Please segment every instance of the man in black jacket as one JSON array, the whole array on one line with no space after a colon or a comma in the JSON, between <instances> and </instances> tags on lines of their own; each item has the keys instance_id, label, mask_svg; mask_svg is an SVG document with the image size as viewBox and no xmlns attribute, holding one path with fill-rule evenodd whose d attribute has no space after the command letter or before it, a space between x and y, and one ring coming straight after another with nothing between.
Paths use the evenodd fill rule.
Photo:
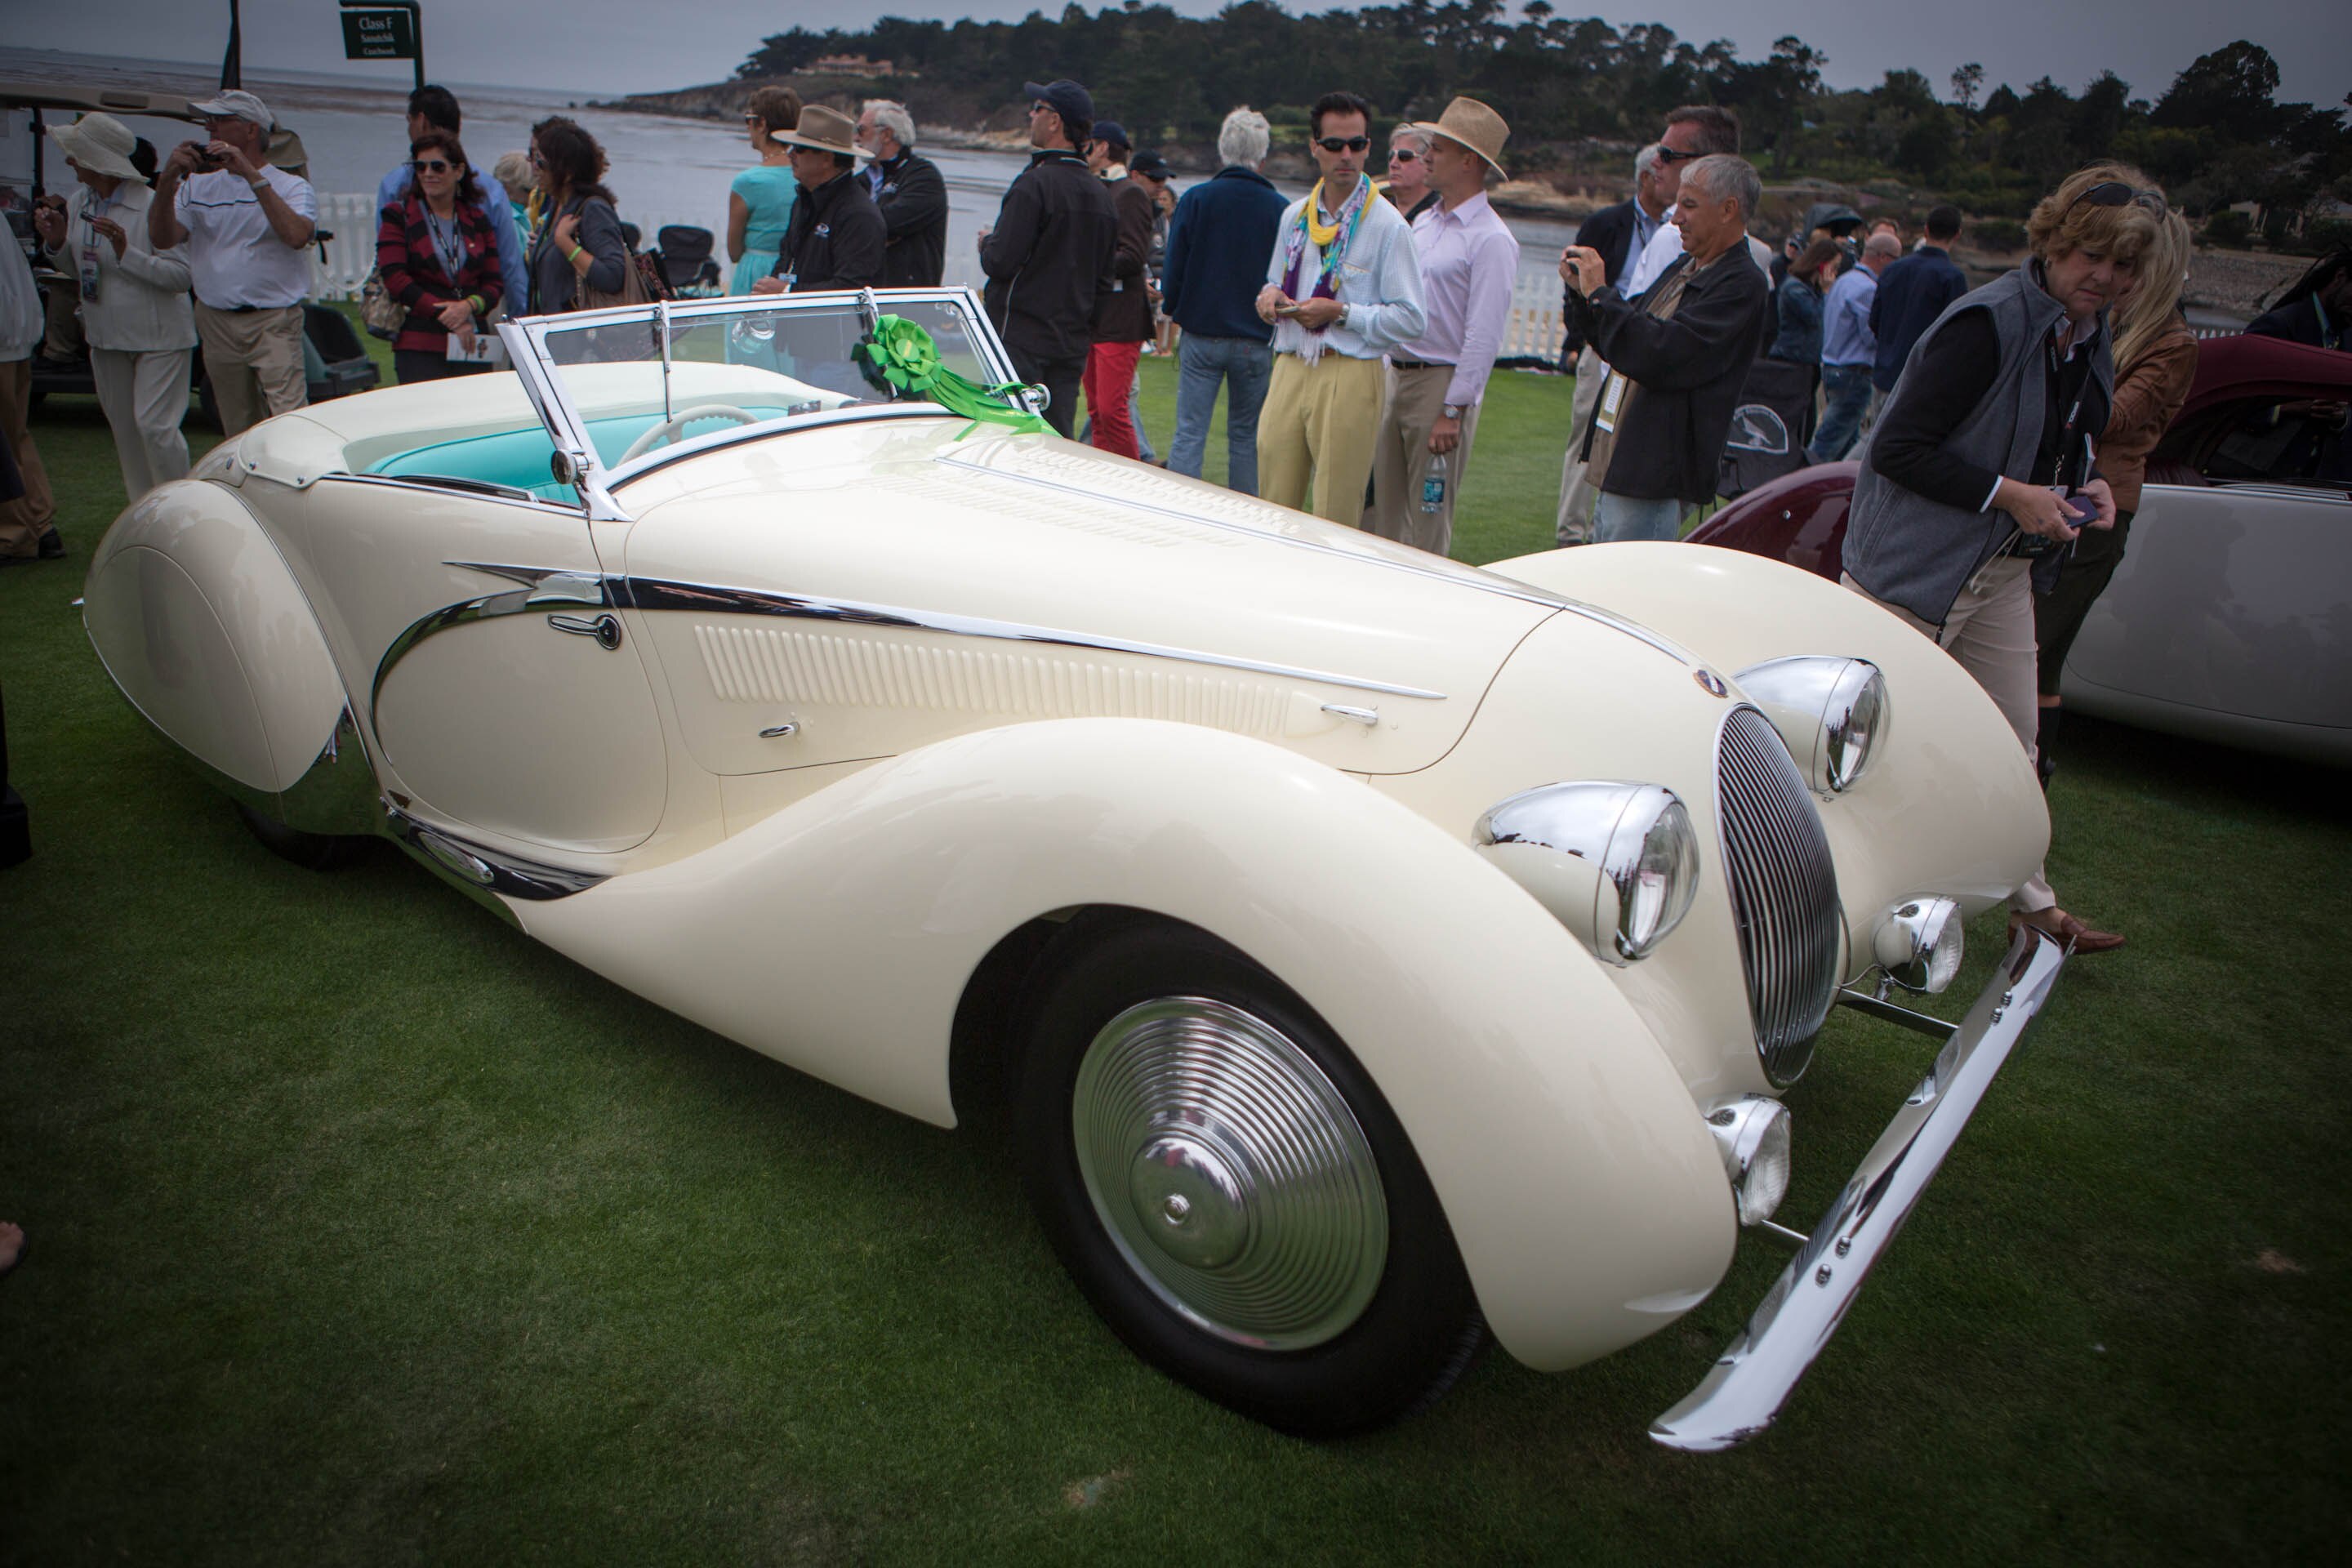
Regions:
<instances>
[{"instance_id":1,"label":"man in black jacket","mask_svg":"<svg viewBox=\"0 0 2352 1568\"><path fill-rule=\"evenodd\" d=\"M1078 394L1089 356L1097 299L1109 291L1118 222L1112 197L1080 152L1091 136L1095 115L1091 96L1075 81L1058 80L1049 85L1027 83L1033 161L1007 190L994 226L981 231L980 258L988 279L983 302L1023 380L1048 388L1047 422L1066 437L1073 432Z\"/></svg>"},{"instance_id":2,"label":"man in black jacket","mask_svg":"<svg viewBox=\"0 0 2352 1568\"><path fill-rule=\"evenodd\" d=\"M772 276L754 285L756 292L803 292L851 289L881 285L885 263L884 221L862 181L853 177L857 160L866 155L852 143L853 124L845 115L818 104L803 108L795 132L772 132L772 139L791 148L791 163L800 189Z\"/></svg>"},{"instance_id":3,"label":"man in black jacket","mask_svg":"<svg viewBox=\"0 0 2352 1568\"><path fill-rule=\"evenodd\" d=\"M1582 460L1583 438L1607 368L1576 328L1570 287L1563 296L1564 330L1560 370L1577 376L1570 438L1565 451L1555 541L1563 547L1584 542L1589 538L1594 493ZM1592 213L1579 229L1575 244L1598 251L1603 259L1606 283L1615 285L1667 217L1674 192L1661 177L1663 148L1654 142L1643 148L1634 159L1635 190L1633 198Z\"/></svg>"},{"instance_id":4,"label":"man in black jacket","mask_svg":"<svg viewBox=\"0 0 2352 1568\"><path fill-rule=\"evenodd\" d=\"M1628 301L1605 283L1605 258L1589 247L1569 247L1560 264L1577 325L1611 367L1583 450L1599 493L1594 541L1678 539L1685 510L1711 500L1733 410L1758 345L1769 297L1765 273L1748 259L1746 228L1761 192L1753 166L1734 155L1701 157L1683 172L1674 221L1682 233L1684 254L1638 300Z\"/></svg>"},{"instance_id":5,"label":"man in black jacket","mask_svg":"<svg viewBox=\"0 0 2352 1568\"><path fill-rule=\"evenodd\" d=\"M949 204L942 175L934 163L914 153L915 125L905 105L893 100L869 100L863 104L856 132L856 144L874 159L863 176L884 219L886 237L884 285L890 287L936 287L942 281Z\"/></svg>"}]
</instances>

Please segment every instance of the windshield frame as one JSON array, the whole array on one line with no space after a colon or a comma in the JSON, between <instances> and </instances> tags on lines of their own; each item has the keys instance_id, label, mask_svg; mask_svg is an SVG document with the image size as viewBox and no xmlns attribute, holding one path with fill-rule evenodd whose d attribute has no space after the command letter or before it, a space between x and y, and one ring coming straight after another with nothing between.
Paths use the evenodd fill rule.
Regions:
<instances>
[{"instance_id":1,"label":"windshield frame","mask_svg":"<svg viewBox=\"0 0 2352 1568\"><path fill-rule=\"evenodd\" d=\"M661 330L664 405L668 408L669 346L676 329L716 320L796 311L840 310L845 303L858 310L868 327L898 304L952 304L964 310L972 342L996 384L1021 381L974 291L965 286L938 288L845 290L673 300L505 321L498 328L518 378L554 447L557 479L575 486L590 521L627 521L611 493L635 478L679 458L804 426L928 412L949 415L936 404L906 401L807 413L730 427L660 447L626 462L607 466L601 460L583 415L568 395L562 366L549 355L548 337L595 326L641 322L657 325Z\"/></svg>"}]
</instances>

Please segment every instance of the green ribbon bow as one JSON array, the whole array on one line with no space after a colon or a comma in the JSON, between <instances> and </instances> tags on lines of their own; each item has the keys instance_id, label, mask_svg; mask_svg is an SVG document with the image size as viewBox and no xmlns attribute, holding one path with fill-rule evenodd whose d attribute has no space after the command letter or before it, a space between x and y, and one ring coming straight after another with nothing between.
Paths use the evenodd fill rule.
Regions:
<instances>
[{"instance_id":1,"label":"green ribbon bow","mask_svg":"<svg viewBox=\"0 0 2352 1568\"><path fill-rule=\"evenodd\" d=\"M884 315L855 349L868 379L899 395L934 402L975 422L957 436L960 440L982 420L1028 433L1049 429L1045 420L1001 401L1023 391L1018 382L985 387L945 367L933 336L919 323L902 317Z\"/></svg>"}]
</instances>

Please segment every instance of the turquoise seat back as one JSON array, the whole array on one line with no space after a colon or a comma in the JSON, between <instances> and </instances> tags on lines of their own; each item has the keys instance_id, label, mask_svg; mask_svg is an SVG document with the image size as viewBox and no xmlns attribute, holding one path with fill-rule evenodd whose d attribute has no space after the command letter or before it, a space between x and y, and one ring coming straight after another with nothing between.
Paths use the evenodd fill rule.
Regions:
<instances>
[{"instance_id":1,"label":"turquoise seat back","mask_svg":"<svg viewBox=\"0 0 2352 1568\"><path fill-rule=\"evenodd\" d=\"M553 445L542 427L533 427L458 438L397 453L378 461L369 471L388 477L428 475L464 479L525 490L541 498L576 504L577 495L572 486L556 483L551 476ZM588 430L602 463L614 465L637 438L661 422L659 415L648 414L592 420ZM787 411L781 406L749 405L743 411L768 419L782 417ZM714 421L690 427L688 435L708 434L721 423Z\"/></svg>"}]
</instances>

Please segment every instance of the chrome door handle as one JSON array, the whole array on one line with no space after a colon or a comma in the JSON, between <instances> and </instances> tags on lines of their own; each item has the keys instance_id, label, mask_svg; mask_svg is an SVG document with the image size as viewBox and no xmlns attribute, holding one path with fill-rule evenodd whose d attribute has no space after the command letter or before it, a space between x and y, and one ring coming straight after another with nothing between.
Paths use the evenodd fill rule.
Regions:
<instances>
[{"instance_id":1,"label":"chrome door handle","mask_svg":"<svg viewBox=\"0 0 2352 1568\"><path fill-rule=\"evenodd\" d=\"M593 637L601 647L608 650L617 649L622 640L622 630L615 617L608 614L597 616L592 620L562 615L550 615L546 623L552 628L571 634Z\"/></svg>"}]
</instances>

